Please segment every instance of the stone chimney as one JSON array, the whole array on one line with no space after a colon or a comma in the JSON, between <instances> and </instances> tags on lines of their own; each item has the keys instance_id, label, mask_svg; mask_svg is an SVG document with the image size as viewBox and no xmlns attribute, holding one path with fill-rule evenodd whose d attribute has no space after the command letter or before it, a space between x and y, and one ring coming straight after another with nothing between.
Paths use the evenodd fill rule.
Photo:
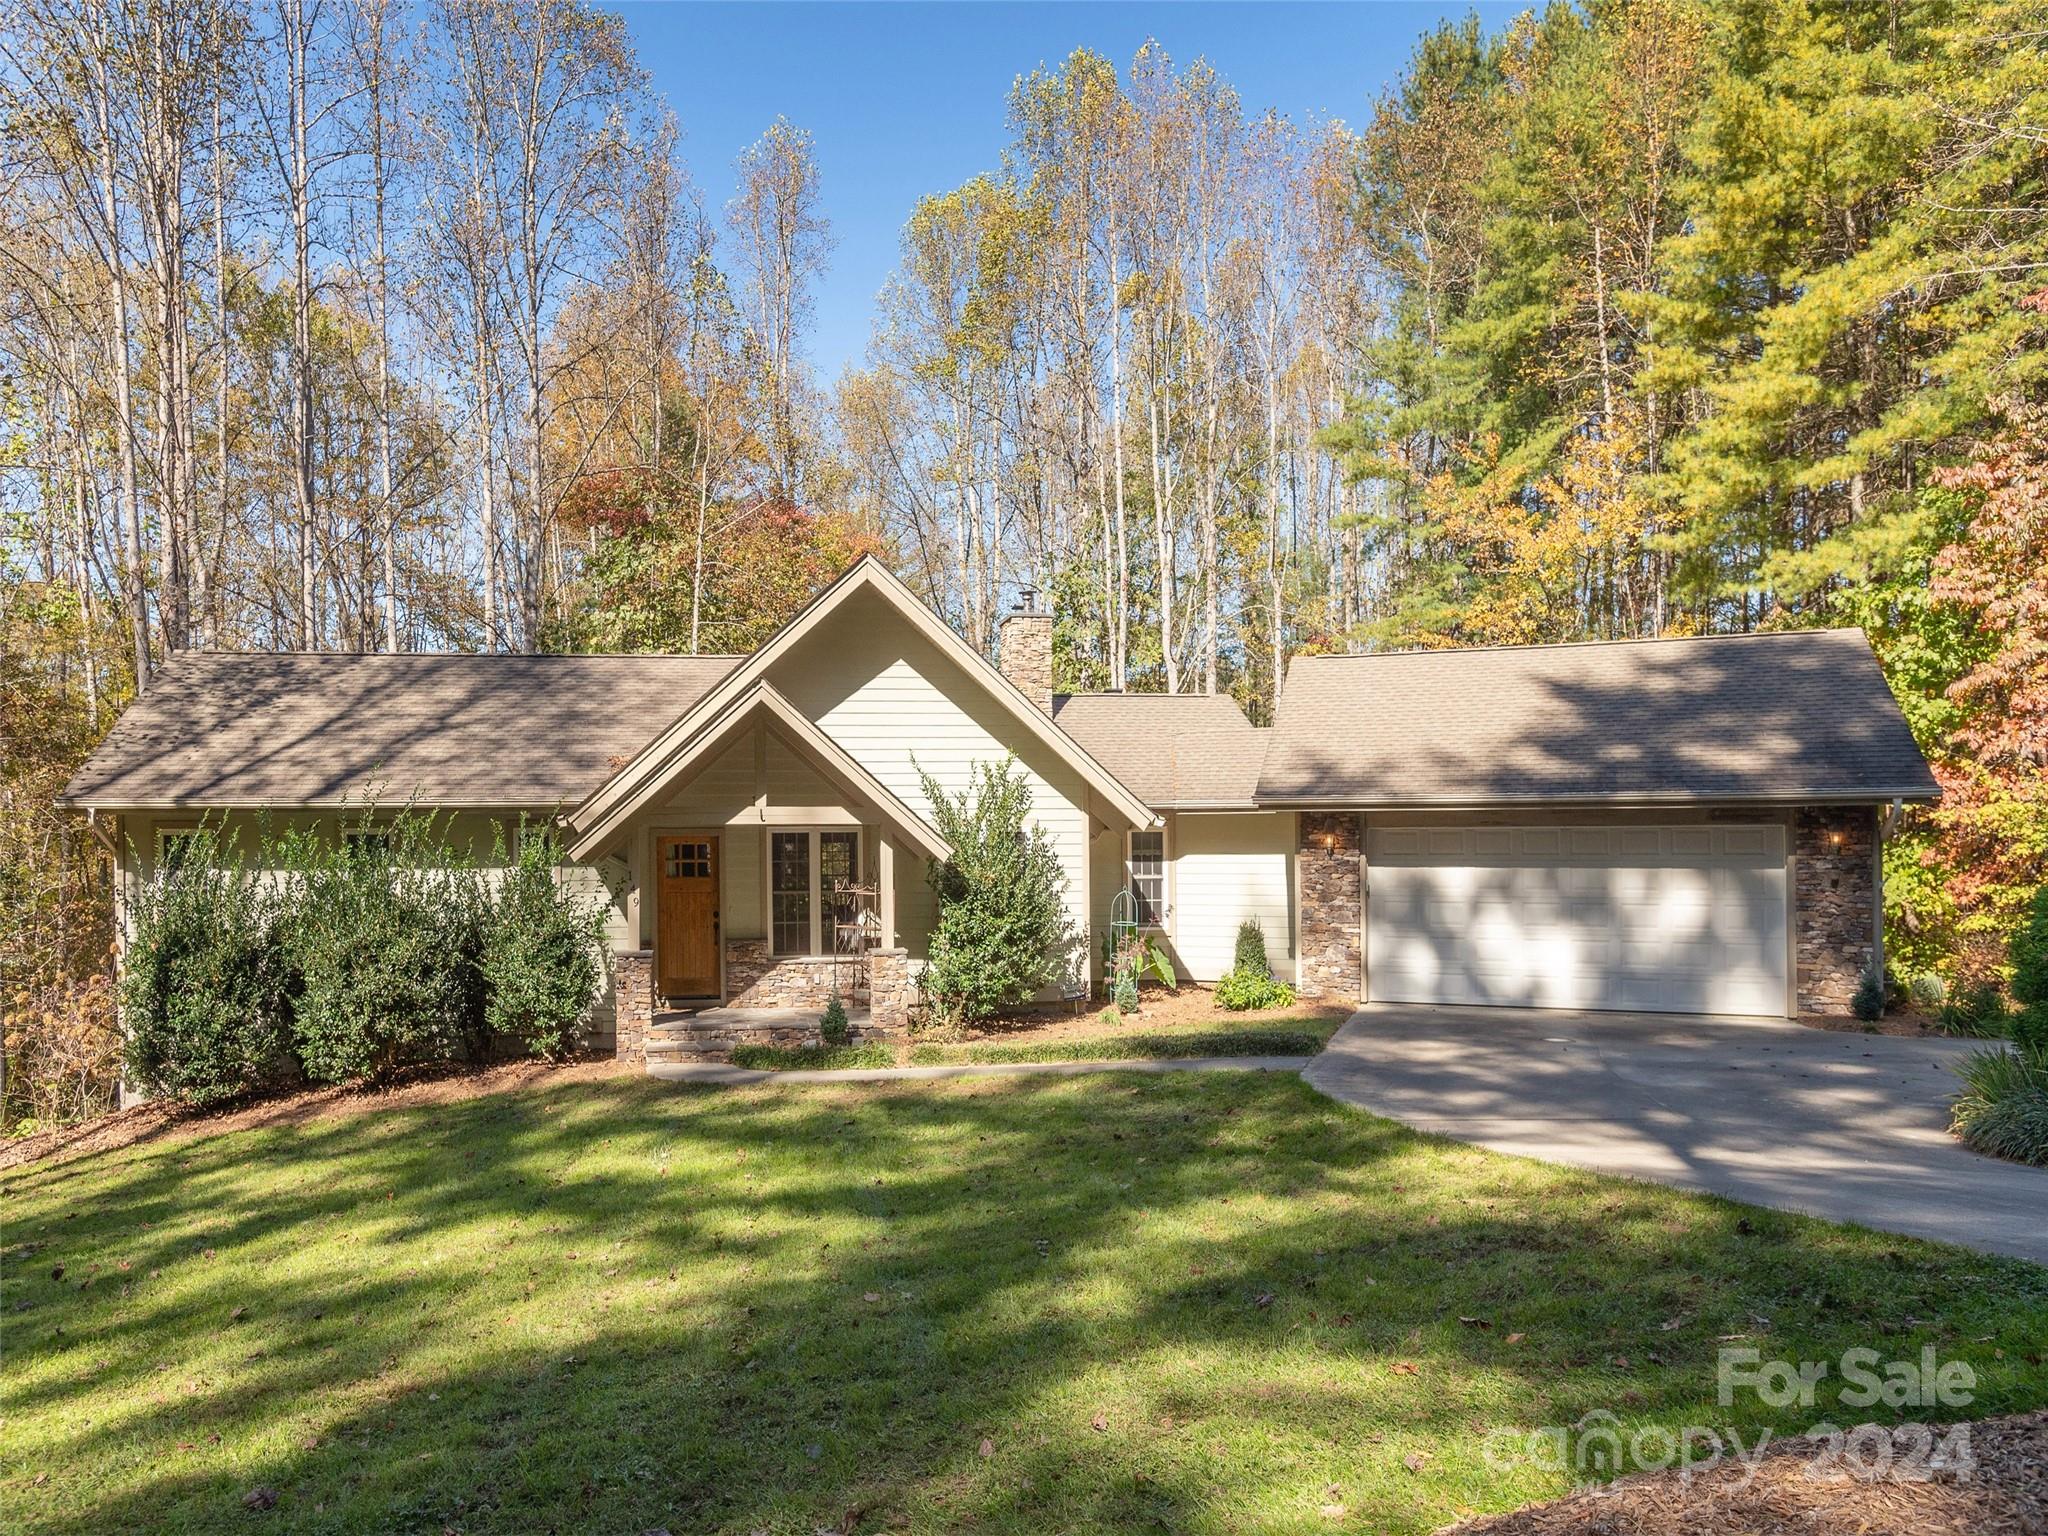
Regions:
<instances>
[{"instance_id":1,"label":"stone chimney","mask_svg":"<svg viewBox=\"0 0 2048 1536\"><path fill-rule=\"evenodd\" d=\"M1053 616L1039 608L1037 588L1027 584L1020 587L1016 607L1001 621L999 637L999 663L1001 671L1043 712L1052 713L1052 664Z\"/></svg>"}]
</instances>

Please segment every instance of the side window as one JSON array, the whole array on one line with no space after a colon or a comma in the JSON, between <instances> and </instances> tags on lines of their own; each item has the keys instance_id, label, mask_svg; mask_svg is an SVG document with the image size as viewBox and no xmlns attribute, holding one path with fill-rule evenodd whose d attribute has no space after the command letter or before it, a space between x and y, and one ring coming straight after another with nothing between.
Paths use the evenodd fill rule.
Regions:
<instances>
[{"instance_id":1,"label":"side window","mask_svg":"<svg viewBox=\"0 0 2048 1536\"><path fill-rule=\"evenodd\" d=\"M388 857L392 846L391 834L385 830L370 828L357 828L343 830L342 838L345 849L353 856L380 860Z\"/></svg>"},{"instance_id":2,"label":"side window","mask_svg":"<svg viewBox=\"0 0 2048 1536\"><path fill-rule=\"evenodd\" d=\"M1135 906L1135 919L1142 926L1162 926L1165 920L1166 902L1164 847L1164 829L1133 831L1129 836L1128 873Z\"/></svg>"},{"instance_id":3,"label":"side window","mask_svg":"<svg viewBox=\"0 0 2048 1536\"><path fill-rule=\"evenodd\" d=\"M156 870L159 875L173 875L183 864L195 845L199 835L196 829L159 829L157 835Z\"/></svg>"}]
</instances>

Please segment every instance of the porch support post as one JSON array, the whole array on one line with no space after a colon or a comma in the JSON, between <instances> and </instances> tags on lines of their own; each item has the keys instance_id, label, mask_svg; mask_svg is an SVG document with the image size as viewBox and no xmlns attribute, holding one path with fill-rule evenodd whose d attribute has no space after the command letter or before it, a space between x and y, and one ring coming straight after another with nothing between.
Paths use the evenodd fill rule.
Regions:
<instances>
[{"instance_id":1,"label":"porch support post","mask_svg":"<svg viewBox=\"0 0 2048 1536\"><path fill-rule=\"evenodd\" d=\"M885 828L877 831L878 915L880 930L880 948L895 949L898 943L896 911L896 888L894 846Z\"/></svg>"}]
</instances>

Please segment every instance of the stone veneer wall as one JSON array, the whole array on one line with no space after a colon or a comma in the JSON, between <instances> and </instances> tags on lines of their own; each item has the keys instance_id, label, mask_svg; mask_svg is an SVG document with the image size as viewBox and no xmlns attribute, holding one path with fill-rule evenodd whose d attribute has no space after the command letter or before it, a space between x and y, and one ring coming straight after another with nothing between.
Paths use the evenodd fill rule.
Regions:
<instances>
[{"instance_id":1,"label":"stone veneer wall","mask_svg":"<svg viewBox=\"0 0 2048 1536\"><path fill-rule=\"evenodd\" d=\"M1299 831L1296 864L1299 899L1299 992L1302 997L1357 1001L1364 996L1361 819L1357 813L1302 812L1298 818Z\"/></svg>"},{"instance_id":2,"label":"stone veneer wall","mask_svg":"<svg viewBox=\"0 0 2048 1536\"><path fill-rule=\"evenodd\" d=\"M647 1035L654 1011L653 982L653 950L616 951L613 960L613 980L615 996L615 1055L620 1061L645 1061Z\"/></svg>"},{"instance_id":3,"label":"stone veneer wall","mask_svg":"<svg viewBox=\"0 0 2048 1536\"><path fill-rule=\"evenodd\" d=\"M760 1008L823 1009L834 992L834 967L830 960L805 957L774 957L766 939L734 939L726 941L726 1006ZM849 1008L854 1004L850 998L844 1000Z\"/></svg>"},{"instance_id":4,"label":"stone veneer wall","mask_svg":"<svg viewBox=\"0 0 2048 1536\"><path fill-rule=\"evenodd\" d=\"M1841 1014L1849 1012L1854 994L1875 953L1877 877L1877 812L1874 806L1810 806L1796 812L1793 839L1795 878L1793 923L1797 1006L1800 1014Z\"/></svg>"},{"instance_id":5,"label":"stone veneer wall","mask_svg":"<svg viewBox=\"0 0 2048 1536\"><path fill-rule=\"evenodd\" d=\"M900 948L875 950L869 955L870 975L870 997L868 1018L863 1033L888 1036L907 1036L914 989L906 950Z\"/></svg>"},{"instance_id":6,"label":"stone veneer wall","mask_svg":"<svg viewBox=\"0 0 2048 1536\"><path fill-rule=\"evenodd\" d=\"M1004 618L999 631L999 669L1043 712L1051 714L1053 693L1053 643L1054 621L1052 615L1035 612L1016 612Z\"/></svg>"}]
</instances>

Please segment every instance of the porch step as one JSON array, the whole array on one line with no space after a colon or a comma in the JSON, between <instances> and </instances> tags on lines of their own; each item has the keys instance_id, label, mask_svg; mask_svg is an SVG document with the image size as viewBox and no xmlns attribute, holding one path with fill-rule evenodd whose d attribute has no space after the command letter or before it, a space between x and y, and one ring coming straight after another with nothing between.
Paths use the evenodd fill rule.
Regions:
<instances>
[{"instance_id":1,"label":"porch step","mask_svg":"<svg viewBox=\"0 0 2048 1536\"><path fill-rule=\"evenodd\" d=\"M729 1060L734 1046L759 1045L789 1049L819 1044L817 1011L798 1009L756 1009L723 1007L689 1011L665 1011L656 1015L644 1040L648 1062L721 1062ZM856 1040L866 1032L868 1015L863 1011L850 1011L849 1024Z\"/></svg>"}]
</instances>

